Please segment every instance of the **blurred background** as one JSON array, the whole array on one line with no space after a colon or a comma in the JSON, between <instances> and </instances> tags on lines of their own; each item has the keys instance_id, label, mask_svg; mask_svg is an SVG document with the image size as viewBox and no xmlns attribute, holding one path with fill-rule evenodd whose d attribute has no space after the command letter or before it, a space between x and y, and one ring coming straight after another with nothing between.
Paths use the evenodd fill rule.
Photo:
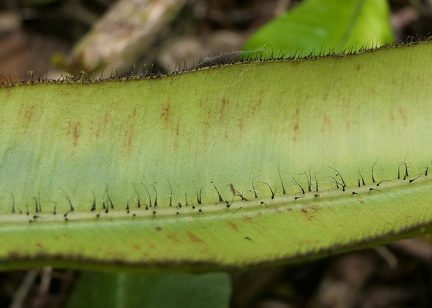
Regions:
<instances>
[{"instance_id":1,"label":"blurred background","mask_svg":"<svg viewBox=\"0 0 432 308\"><path fill-rule=\"evenodd\" d=\"M96 75L105 77L150 72L166 73L193 66L205 59L220 53L230 53L241 50L249 37L261 26L299 5L303 1L285 0L210 0L204 1L180 0L0 0L0 81L11 82L22 79L41 78L53 79ZM296 307L432 307L432 248L429 243L421 239L411 239L368 250L341 255L303 264L276 267L232 274L232 287L231 306L236 307L262 307L273 308ZM26 271L0 272L0 307L64 307L80 276L79 271L57 270L48 268ZM432 28L432 0L389 0L391 24L397 41L417 40L427 38Z\"/></svg>"},{"instance_id":2,"label":"blurred background","mask_svg":"<svg viewBox=\"0 0 432 308\"><path fill-rule=\"evenodd\" d=\"M35 78L57 78L66 71L76 78L84 72L88 74L104 69L104 76L115 74L139 73L140 70L166 72L196 64L205 58L223 52L240 51L250 35L267 22L298 6L302 1L286 0L208 0L204 1L188 0L51 0L1 0L0 5L0 73L13 79L22 78L32 72ZM432 0L388 0L391 11L391 21L397 40L404 41L409 37L420 38L428 36L432 25Z\"/></svg>"}]
</instances>

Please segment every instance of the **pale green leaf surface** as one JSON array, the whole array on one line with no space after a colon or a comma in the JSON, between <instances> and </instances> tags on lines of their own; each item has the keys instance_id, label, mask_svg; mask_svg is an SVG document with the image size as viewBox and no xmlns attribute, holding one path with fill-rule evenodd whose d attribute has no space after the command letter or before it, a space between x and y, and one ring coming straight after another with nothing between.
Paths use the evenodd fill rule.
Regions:
<instances>
[{"instance_id":1,"label":"pale green leaf surface","mask_svg":"<svg viewBox=\"0 0 432 308\"><path fill-rule=\"evenodd\" d=\"M143 307L167 308L186 307L190 308L197 307L215 308L228 307L231 293L231 283L229 275L225 273L213 273L197 275L189 274L170 274L124 273L116 274L112 273L90 272L83 272L79 283L73 293L68 305L69 308L75 307L79 308L83 307L120 308Z\"/></svg>"},{"instance_id":2,"label":"pale green leaf surface","mask_svg":"<svg viewBox=\"0 0 432 308\"><path fill-rule=\"evenodd\" d=\"M152 267L203 270L219 268L227 269L298 260L367 246L426 231L432 220L430 205L432 195L430 175L425 172L430 165L432 152L430 88L432 57L432 43L424 43L414 46L396 47L344 57L245 63L207 69L156 79L125 81L120 80L89 84L69 83L43 83L0 88L0 175L0 267L5 268L49 264L56 266L147 269ZM218 189L224 202L219 203ZM94 202L98 209L91 211Z\"/></svg>"},{"instance_id":3,"label":"pale green leaf surface","mask_svg":"<svg viewBox=\"0 0 432 308\"><path fill-rule=\"evenodd\" d=\"M393 42L394 38L393 31L390 24L388 4L386 0L307 0L292 10L266 24L251 36L245 46L244 50L259 50L252 54L258 54L268 58L281 52L306 56L310 54L327 54L331 52L339 53L347 49L353 51L363 48L369 48Z\"/></svg>"}]
</instances>

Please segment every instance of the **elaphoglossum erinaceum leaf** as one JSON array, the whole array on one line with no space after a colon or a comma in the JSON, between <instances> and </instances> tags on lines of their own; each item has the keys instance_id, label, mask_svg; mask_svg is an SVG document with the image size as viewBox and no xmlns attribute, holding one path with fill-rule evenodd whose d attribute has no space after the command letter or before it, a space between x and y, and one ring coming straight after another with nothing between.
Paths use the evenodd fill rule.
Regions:
<instances>
[{"instance_id":1,"label":"elaphoglossum erinaceum leaf","mask_svg":"<svg viewBox=\"0 0 432 308\"><path fill-rule=\"evenodd\" d=\"M123 79L88 82L39 82L27 84L5 85L0 88L1 117L0 122L0 212L0 266L4 269L47 264L83 268L126 269L170 268L200 270L232 269L300 260L372 245L428 231L432 218L430 209L431 187L429 172L432 150L430 89L432 44L426 42L409 46L389 47L357 54L304 59L282 59L270 61L246 61L155 78Z\"/></svg>"}]
</instances>

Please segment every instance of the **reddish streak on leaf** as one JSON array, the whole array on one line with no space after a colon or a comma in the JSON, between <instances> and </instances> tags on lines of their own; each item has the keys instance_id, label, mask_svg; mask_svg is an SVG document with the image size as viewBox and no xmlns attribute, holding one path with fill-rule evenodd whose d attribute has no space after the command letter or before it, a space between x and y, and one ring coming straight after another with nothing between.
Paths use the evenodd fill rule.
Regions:
<instances>
[{"instance_id":1,"label":"reddish streak on leaf","mask_svg":"<svg viewBox=\"0 0 432 308\"><path fill-rule=\"evenodd\" d=\"M188 230L187 235L191 241L192 240L195 243L203 243L203 240L195 235L189 231Z\"/></svg>"},{"instance_id":2,"label":"reddish streak on leaf","mask_svg":"<svg viewBox=\"0 0 432 308\"><path fill-rule=\"evenodd\" d=\"M231 221L227 221L229 225L233 230L238 232L238 226L234 223Z\"/></svg>"},{"instance_id":3,"label":"reddish streak on leaf","mask_svg":"<svg viewBox=\"0 0 432 308\"><path fill-rule=\"evenodd\" d=\"M309 213L306 208L302 208L301 211L301 212L305 214L306 218L310 221L312 220L313 216L309 214Z\"/></svg>"},{"instance_id":4,"label":"reddish streak on leaf","mask_svg":"<svg viewBox=\"0 0 432 308\"><path fill-rule=\"evenodd\" d=\"M299 121L299 110L297 107L296 112L294 118L293 132L293 136L292 140L295 142L297 138L297 134L298 134L300 126Z\"/></svg>"},{"instance_id":5,"label":"reddish streak on leaf","mask_svg":"<svg viewBox=\"0 0 432 308\"><path fill-rule=\"evenodd\" d=\"M170 118L170 105L168 102L163 108L161 112L161 116L165 122L169 122Z\"/></svg>"},{"instance_id":6,"label":"reddish streak on leaf","mask_svg":"<svg viewBox=\"0 0 432 308\"><path fill-rule=\"evenodd\" d=\"M131 247L135 250L139 250L137 251L141 250L141 246L137 244L135 244Z\"/></svg>"},{"instance_id":7,"label":"reddish streak on leaf","mask_svg":"<svg viewBox=\"0 0 432 308\"><path fill-rule=\"evenodd\" d=\"M168 234L167 237L171 242L176 243L180 243L180 241L177 237L176 234L170 233L172 234Z\"/></svg>"}]
</instances>

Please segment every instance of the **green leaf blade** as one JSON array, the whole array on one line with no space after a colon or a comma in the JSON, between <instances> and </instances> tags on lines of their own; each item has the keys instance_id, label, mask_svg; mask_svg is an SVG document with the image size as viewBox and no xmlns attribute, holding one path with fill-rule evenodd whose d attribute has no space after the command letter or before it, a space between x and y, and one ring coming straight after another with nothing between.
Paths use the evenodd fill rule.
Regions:
<instances>
[{"instance_id":1,"label":"green leaf blade","mask_svg":"<svg viewBox=\"0 0 432 308\"><path fill-rule=\"evenodd\" d=\"M430 180L426 172L431 163L430 116L432 112L429 89L430 72L425 67L432 66L430 42L413 46L395 47L344 57L267 62L254 62L207 69L158 79L106 82L96 84L47 84L23 85L0 89L2 106L0 154L2 158L1 171L0 259L2 269L48 264L71 267L117 269L181 268L187 270L234 269L265 264L300 260L367 246L428 231L432 217L429 210ZM403 80L415 81L408 87L399 87ZM43 206L41 212L35 211L36 201ZM366 185L357 186L363 176ZM91 212L93 201L98 208Z\"/></svg>"}]
</instances>

